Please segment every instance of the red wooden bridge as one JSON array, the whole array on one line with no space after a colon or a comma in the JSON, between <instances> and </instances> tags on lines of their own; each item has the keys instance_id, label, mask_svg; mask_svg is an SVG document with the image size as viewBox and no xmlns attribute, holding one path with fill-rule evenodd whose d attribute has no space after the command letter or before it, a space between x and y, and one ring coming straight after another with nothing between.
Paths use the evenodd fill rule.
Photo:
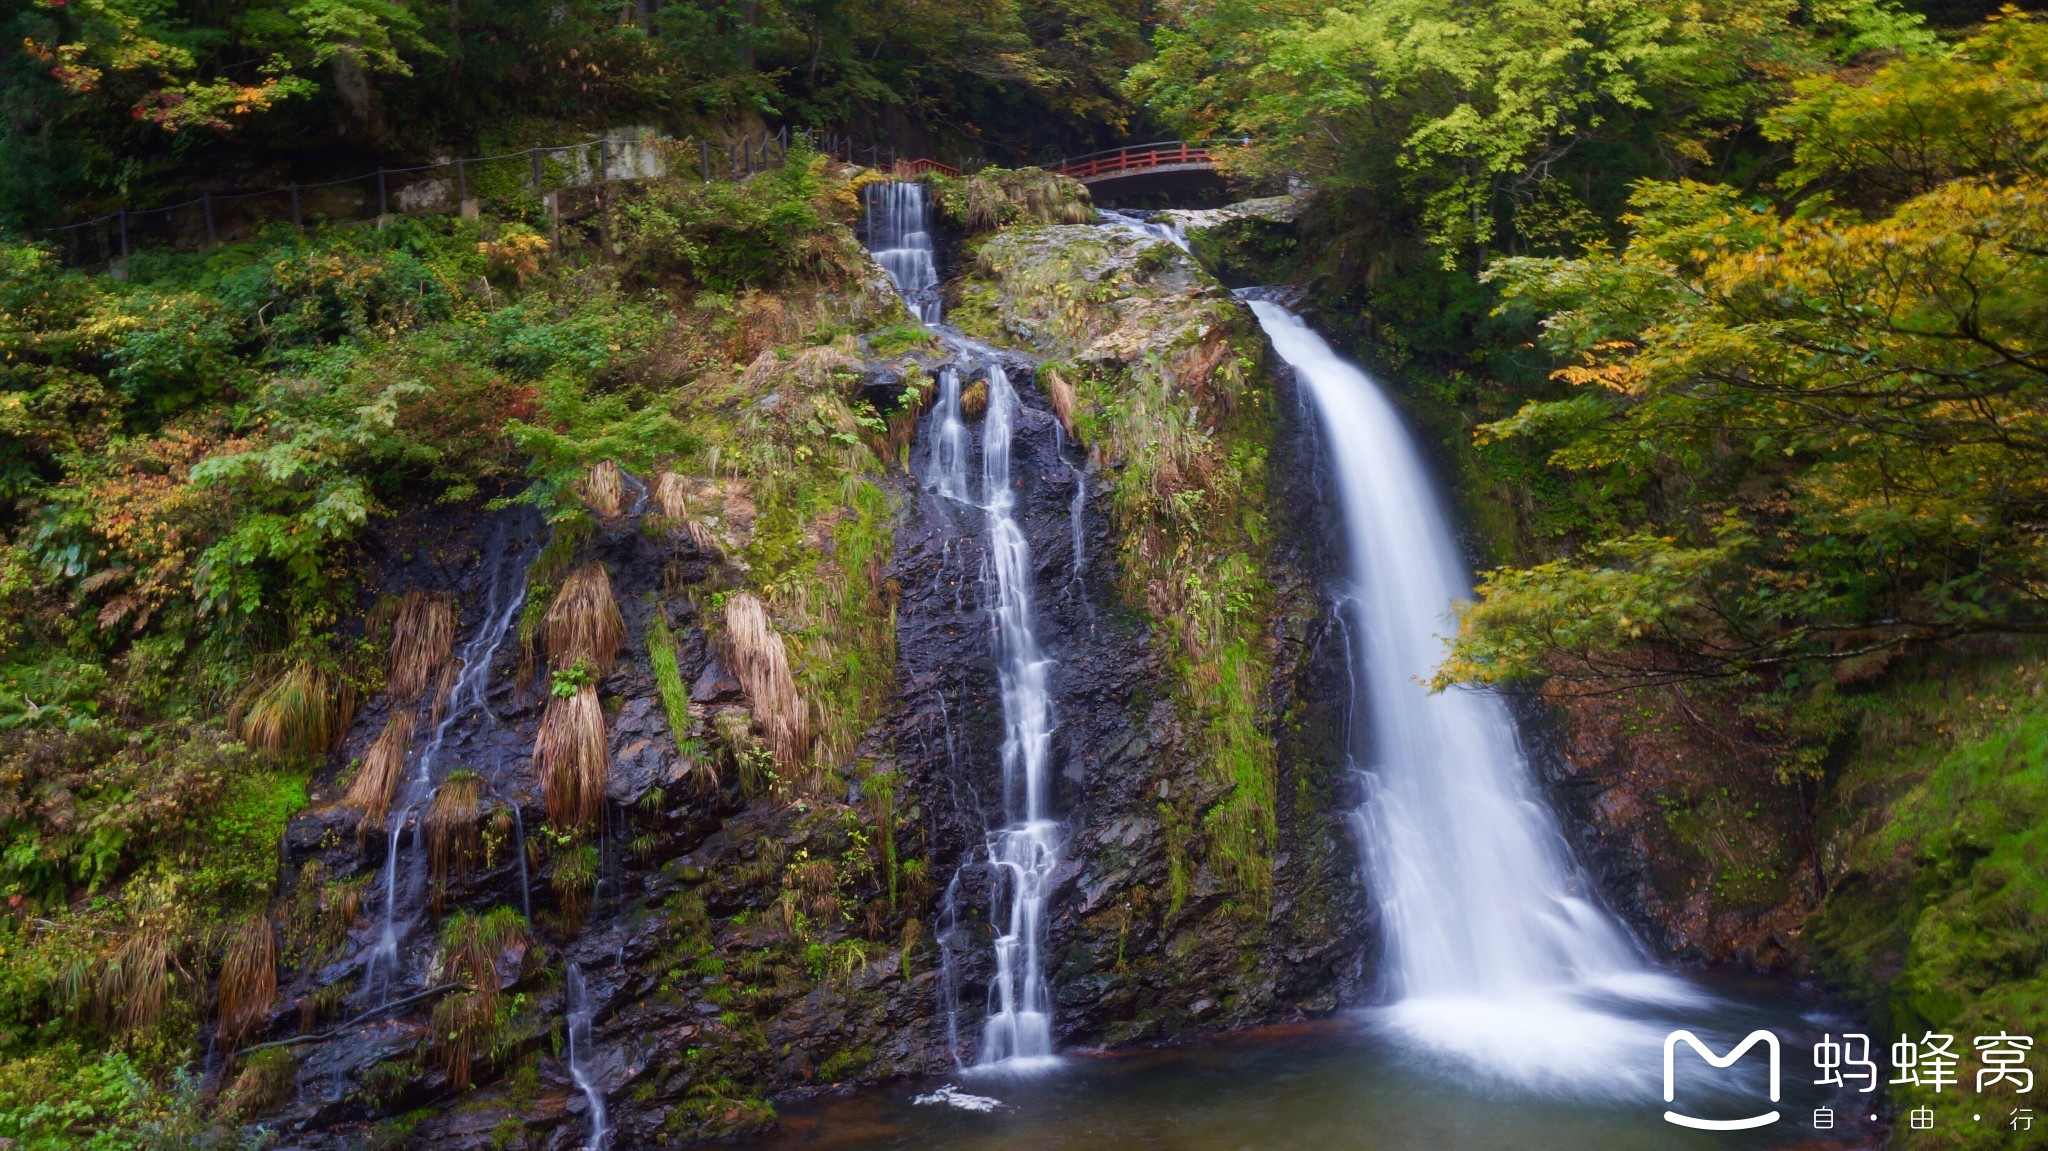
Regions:
<instances>
[{"instance_id":1,"label":"red wooden bridge","mask_svg":"<svg viewBox=\"0 0 2048 1151\"><path fill-rule=\"evenodd\" d=\"M1178 171L1214 171L1215 165L1207 144L1202 142L1165 141L1145 144L1131 145L1064 160L1050 170L1090 184L1143 173Z\"/></svg>"},{"instance_id":2,"label":"red wooden bridge","mask_svg":"<svg viewBox=\"0 0 2048 1151\"><path fill-rule=\"evenodd\" d=\"M1208 149L1208 142L1194 139L1162 139L1156 143L1134 143L1061 161L1052 171L1082 181L1099 202L1124 197L1138 197L1217 182L1217 162Z\"/></svg>"}]
</instances>

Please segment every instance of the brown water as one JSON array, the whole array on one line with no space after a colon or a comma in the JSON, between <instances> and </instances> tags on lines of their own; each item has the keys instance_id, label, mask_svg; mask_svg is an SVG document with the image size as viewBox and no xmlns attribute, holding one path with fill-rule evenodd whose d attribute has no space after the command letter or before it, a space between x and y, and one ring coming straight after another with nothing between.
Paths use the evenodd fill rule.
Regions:
<instances>
[{"instance_id":1,"label":"brown water","mask_svg":"<svg viewBox=\"0 0 2048 1151\"><path fill-rule=\"evenodd\" d=\"M949 1079L898 1085L784 1109L783 1127L752 1146L761 1151L1386 1151L1652 1151L1868 1148L1881 1145L1884 1134L1873 1095L1812 1086L1811 1047L1821 1031L1863 1030L1845 1019L1826 1017L1769 984L1711 985L1712 1006L1678 1010L1692 1019L1643 1018L1660 1041L1668 1025L1691 1027L1721 1053L1752 1028L1770 1028L1783 1043L1782 1099L1768 1102L1761 1048L1727 1071L1714 1071L1689 1053L1678 1061L1679 1099L1668 1106L1661 1097L1661 1041L1636 1057L1648 1067L1614 1067L1610 1079L1539 1091L1514 1087L1469 1066L1417 1057L1410 1046L1389 1036L1370 1012L1240 1033L1184 1046L1120 1054L1067 1054L1056 1069L1029 1078L972 1072ZM1664 1121L1666 1106L1703 1117L1732 1117L1778 1110L1783 1118L1762 1130L1697 1132ZM998 1101L995 1109L982 1113L939 1102L915 1103L950 1082L961 1093ZM1816 1131L1815 1108L1834 1111L1834 1127Z\"/></svg>"}]
</instances>

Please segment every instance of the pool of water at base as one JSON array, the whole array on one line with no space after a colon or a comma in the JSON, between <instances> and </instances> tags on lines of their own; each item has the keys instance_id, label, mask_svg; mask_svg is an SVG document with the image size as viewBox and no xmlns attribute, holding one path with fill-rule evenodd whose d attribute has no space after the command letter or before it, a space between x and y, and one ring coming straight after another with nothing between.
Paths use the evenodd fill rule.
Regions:
<instances>
[{"instance_id":1,"label":"pool of water at base","mask_svg":"<svg viewBox=\"0 0 2048 1151\"><path fill-rule=\"evenodd\" d=\"M1694 981L1712 999L1689 1009L1640 1018L1655 1038L1627 1061L1649 1065L1613 1068L1614 1081L1583 1083L1582 1090L1520 1089L1465 1066L1418 1055L1409 1044L1391 1037L1372 1010L1216 1036L1184 1045L1113 1053L1068 1053L1053 1068L1027 1075L988 1071L889 1086L787 1106L777 1130L745 1145L758 1151L1483 1151L1850 1151L1883 1146L1886 1132L1876 1094L1813 1085L1812 1046L1824 1033L1868 1030L1765 981ZM1722 1055L1755 1027L1773 1030L1782 1043L1782 1099L1768 1102L1765 1053L1761 1045L1727 1071L1713 1069L1681 1046L1676 1103L1662 1100L1662 1037L1678 1026L1688 1026ZM1692 1130L1665 1121L1666 1108L1722 1118L1779 1111L1781 1119L1757 1130L1715 1132ZM1816 1129L1824 1107L1832 1126Z\"/></svg>"}]
</instances>

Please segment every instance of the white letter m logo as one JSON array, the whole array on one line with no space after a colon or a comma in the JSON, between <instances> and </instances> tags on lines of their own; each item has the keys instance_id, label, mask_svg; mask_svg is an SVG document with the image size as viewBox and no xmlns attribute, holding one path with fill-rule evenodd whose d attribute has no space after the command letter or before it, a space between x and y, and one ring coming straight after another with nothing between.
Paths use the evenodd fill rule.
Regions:
<instances>
[{"instance_id":1,"label":"white letter m logo","mask_svg":"<svg viewBox=\"0 0 2048 1151\"><path fill-rule=\"evenodd\" d=\"M1725 1057L1718 1056L1689 1030L1676 1030L1667 1035L1663 1047L1663 1071L1664 1099L1668 1103L1675 1099L1674 1055L1678 1044L1682 1040L1712 1067L1729 1068L1760 1041L1767 1046L1770 1060L1769 1098L1774 1104L1780 1100L1780 1045L1774 1033L1761 1029L1752 1032ZM1667 1110L1664 1114L1665 1121L1678 1125L1702 1130L1727 1131L1760 1127L1777 1121L1781 1115L1775 1110L1749 1118L1729 1120L1709 1120L1695 1118Z\"/></svg>"}]
</instances>

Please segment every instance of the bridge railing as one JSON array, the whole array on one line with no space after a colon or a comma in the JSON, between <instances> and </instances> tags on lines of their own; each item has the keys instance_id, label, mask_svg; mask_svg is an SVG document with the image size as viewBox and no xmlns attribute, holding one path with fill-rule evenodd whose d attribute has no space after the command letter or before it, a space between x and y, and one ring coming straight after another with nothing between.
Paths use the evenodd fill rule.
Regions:
<instances>
[{"instance_id":1,"label":"bridge railing","mask_svg":"<svg viewBox=\"0 0 2048 1151\"><path fill-rule=\"evenodd\" d=\"M1056 173L1081 180L1171 165L1212 163L1213 159L1210 149L1211 141L1192 141L1172 140L1125 146L1065 159L1051 169Z\"/></svg>"}]
</instances>

